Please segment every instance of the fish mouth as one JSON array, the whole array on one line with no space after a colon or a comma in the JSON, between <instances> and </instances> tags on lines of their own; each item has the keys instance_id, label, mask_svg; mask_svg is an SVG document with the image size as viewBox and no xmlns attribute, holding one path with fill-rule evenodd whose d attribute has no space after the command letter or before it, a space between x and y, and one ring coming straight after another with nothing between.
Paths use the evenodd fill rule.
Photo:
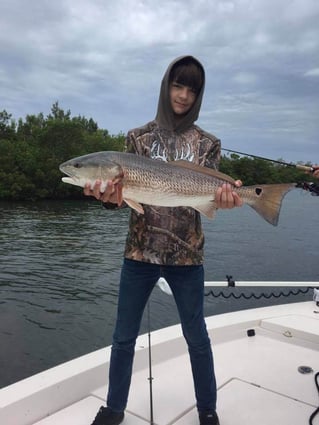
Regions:
<instances>
[{"instance_id":1,"label":"fish mouth","mask_svg":"<svg viewBox=\"0 0 319 425\"><path fill-rule=\"evenodd\" d=\"M77 179L75 178L77 178L74 174L69 171L61 170L60 168L61 171L69 177Z\"/></svg>"},{"instance_id":2,"label":"fish mouth","mask_svg":"<svg viewBox=\"0 0 319 425\"><path fill-rule=\"evenodd\" d=\"M61 164L59 167L60 171L64 174L65 174L70 177L76 179L76 176L74 172L72 172L72 168L68 167L64 164Z\"/></svg>"},{"instance_id":3,"label":"fish mouth","mask_svg":"<svg viewBox=\"0 0 319 425\"><path fill-rule=\"evenodd\" d=\"M69 183L70 185L70 183L75 184L80 181L79 180L77 177L73 176L69 176L67 177L62 177L62 181L65 183Z\"/></svg>"},{"instance_id":4,"label":"fish mouth","mask_svg":"<svg viewBox=\"0 0 319 425\"><path fill-rule=\"evenodd\" d=\"M66 183L73 183L73 184L77 183L80 179L73 173L72 174L72 170L66 169L66 168L63 163L59 168L62 173L66 175L67 176L62 177L62 181Z\"/></svg>"},{"instance_id":5,"label":"fish mouth","mask_svg":"<svg viewBox=\"0 0 319 425\"><path fill-rule=\"evenodd\" d=\"M70 171L66 168L69 168L67 167L67 163L63 163L59 165L59 170L63 173L69 175L70 175Z\"/></svg>"}]
</instances>

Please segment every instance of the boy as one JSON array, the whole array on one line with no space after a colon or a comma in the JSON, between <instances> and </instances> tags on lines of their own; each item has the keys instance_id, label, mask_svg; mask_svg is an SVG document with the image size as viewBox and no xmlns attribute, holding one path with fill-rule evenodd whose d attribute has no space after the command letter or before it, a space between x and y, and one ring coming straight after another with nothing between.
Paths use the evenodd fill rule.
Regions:
<instances>
[{"instance_id":1,"label":"boy","mask_svg":"<svg viewBox=\"0 0 319 425\"><path fill-rule=\"evenodd\" d=\"M164 277L170 286L179 312L183 333L187 343L191 364L200 425L219 425L216 409L216 385L212 352L203 312L204 279L203 260L204 235L202 230L200 214L193 209L184 207L174 208L155 207L144 205L145 214L139 214L132 209L121 274L117 319L114 333L109 374L109 386L106 407L101 407L92 425L116 425L122 422L127 402L131 378L135 344L144 308L151 293L159 277ZM169 161L181 159L188 160L202 166L217 168L220 157L220 141L194 124L198 117L204 91L205 77L204 69L198 60L191 56L183 56L172 62L163 76L156 118L142 127L129 131L126 140L126 151L160 160ZM88 184L84 190L85 195L92 195L103 202L106 208L116 208L121 189L120 182L110 182L104 192L100 194L100 182L96 182L92 191ZM225 184L217 190L215 197L216 207L221 208L231 208L242 205L242 201L229 185Z\"/></svg>"}]
</instances>

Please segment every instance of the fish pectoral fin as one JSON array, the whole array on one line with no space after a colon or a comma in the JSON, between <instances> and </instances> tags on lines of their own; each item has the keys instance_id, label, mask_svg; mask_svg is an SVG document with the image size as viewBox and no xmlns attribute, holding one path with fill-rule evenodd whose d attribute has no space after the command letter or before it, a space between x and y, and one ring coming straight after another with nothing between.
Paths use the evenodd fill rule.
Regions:
<instances>
[{"instance_id":1,"label":"fish pectoral fin","mask_svg":"<svg viewBox=\"0 0 319 425\"><path fill-rule=\"evenodd\" d=\"M130 199L128 199L124 198L124 200L129 206L130 207L141 214L144 214L144 210L141 204L137 202Z\"/></svg>"},{"instance_id":2,"label":"fish pectoral fin","mask_svg":"<svg viewBox=\"0 0 319 425\"><path fill-rule=\"evenodd\" d=\"M211 202L200 205L195 205L197 206L193 208L195 209L202 214L211 219L213 219L215 215L217 209L216 205L214 201L211 201Z\"/></svg>"}]
</instances>

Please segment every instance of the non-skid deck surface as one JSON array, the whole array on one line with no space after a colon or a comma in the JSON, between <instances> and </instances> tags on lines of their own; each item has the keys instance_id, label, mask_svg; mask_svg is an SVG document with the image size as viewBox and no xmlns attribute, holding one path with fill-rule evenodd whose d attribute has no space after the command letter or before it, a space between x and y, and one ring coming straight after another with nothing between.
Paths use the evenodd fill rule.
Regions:
<instances>
[{"instance_id":1,"label":"non-skid deck surface","mask_svg":"<svg viewBox=\"0 0 319 425\"><path fill-rule=\"evenodd\" d=\"M221 425L307 425L311 414L318 405L319 398L314 379L314 374L319 371L319 314L314 314L315 304L309 303L305 305L284 306L279 309L261 309L234 314L217 316L208 318L207 322L213 348L218 389L218 411ZM198 417L196 412L191 371L186 345L180 334L180 329L175 327L153 334L152 359L152 378L154 425L198 425ZM53 394L63 396L65 388L65 403L66 407L38 421L22 420L22 416L30 417L26 411L16 419L12 417L5 417L5 421L0 420L1 425L90 425L100 406L105 403L106 385L106 369L104 361L100 362L102 352L90 356L90 365L104 365L100 370L103 376L92 378L92 374L88 374L85 382L81 379L81 386L92 388L68 405L68 394L72 380L71 375L66 383L55 383ZM130 396L123 425L144 425L150 422L149 368L148 363L147 336L141 336L138 341ZM313 369L313 374L301 374L298 370L298 366L307 366ZM247 329L254 329L255 336L247 337ZM81 369L86 361L86 357L78 362ZM58 370L63 374L68 370L65 366ZM319 417L315 418L314 425L319 425ZM75 373L73 387L79 378Z\"/></svg>"},{"instance_id":2,"label":"non-skid deck surface","mask_svg":"<svg viewBox=\"0 0 319 425\"><path fill-rule=\"evenodd\" d=\"M310 414L314 411L318 401L318 395L315 387L313 374L303 376L297 370L301 363L319 370L319 356L316 350L292 344L288 341L277 340L268 335L262 335L256 328L257 336L250 338L244 337L214 345L214 351L218 388L218 409L221 425L307 425ZM157 425L198 425L197 413L194 404L193 387L188 355L185 354L152 366L154 421ZM92 396L52 416L37 423L37 425L74 424L90 425L105 396L106 386L93 392ZM148 368L135 372L133 377L131 391L124 424L131 425L149 423L150 414Z\"/></svg>"},{"instance_id":3,"label":"non-skid deck surface","mask_svg":"<svg viewBox=\"0 0 319 425\"><path fill-rule=\"evenodd\" d=\"M55 414L36 422L36 425L90 425L92 422L102 402L95 397L88 397L66 408ZM126 412L126 416L124 424L135 425L146 425L148 422Z\"/></svg>"}]
</instances>

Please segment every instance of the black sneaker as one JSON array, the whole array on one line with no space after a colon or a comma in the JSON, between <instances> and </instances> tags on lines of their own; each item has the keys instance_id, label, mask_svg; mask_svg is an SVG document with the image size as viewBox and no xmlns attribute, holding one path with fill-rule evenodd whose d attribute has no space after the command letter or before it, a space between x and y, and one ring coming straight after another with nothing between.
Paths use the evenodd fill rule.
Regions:
<instances>
[{"instance_id":1,"label":"black sneaker","mask_svg":"<svg viewBox=\"0 0 319 425\"><path fill-rule=\"evenodd\" d=\"M90 425L117 425L121 423L123 421L124 417L124 413L122 412L116 412L112 411L109 407L105 407L101 406L92 424Z\"/></svg>"},{"instance_id":2,"label":"black sneaker","mask_svg":"<svg viewBox=\"0 0 319 425\"><path fill-rule=\"evenodd\" d=\"M212 412L199 412L199 415L200 425L220 425L218 417L216 412L214 411Z\"/></svg>"}]
</instances>

